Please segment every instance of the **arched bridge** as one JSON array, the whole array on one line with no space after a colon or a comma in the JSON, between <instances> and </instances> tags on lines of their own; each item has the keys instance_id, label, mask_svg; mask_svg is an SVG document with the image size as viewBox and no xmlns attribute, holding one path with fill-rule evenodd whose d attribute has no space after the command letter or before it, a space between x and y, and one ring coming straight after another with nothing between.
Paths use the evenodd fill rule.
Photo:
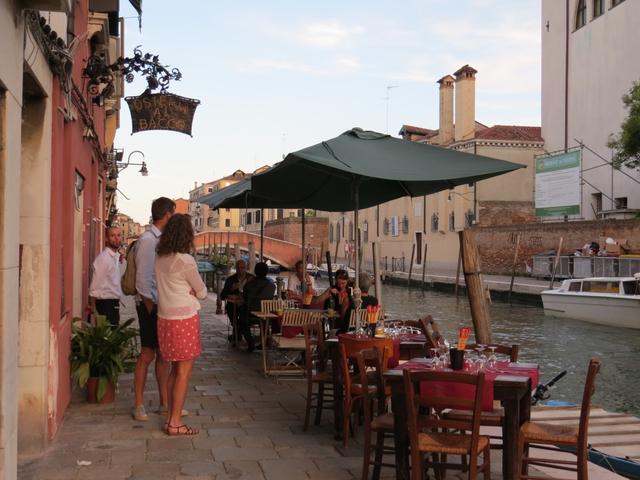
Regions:
<instances>
[{"instance_id":1,"label":"arched bridge","mask_svg":"<svg viewBox=\"0 0 640 480\"><path fill-rule=\"evenodd\" d=\"M232 251L236 243L242 251L248 252L249 241L254 243L256 254L260 253L260 235L248 232L218 231L196 233L194 242L197 251L202 252L207 251L215 246L219 249L229 244ZM289 242L265 236L263 242L263 255L265 259L269 259L272 263L276 263L285 268L292 269L297 261L301 259L301 244Z\"/></svg>"}]
</instances>

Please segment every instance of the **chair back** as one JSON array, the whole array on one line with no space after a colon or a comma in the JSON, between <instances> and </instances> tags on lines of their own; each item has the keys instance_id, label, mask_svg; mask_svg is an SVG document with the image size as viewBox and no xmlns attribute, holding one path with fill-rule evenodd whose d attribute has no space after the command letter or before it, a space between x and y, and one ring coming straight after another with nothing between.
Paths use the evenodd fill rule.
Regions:
<instances>
[{"instance_id":1,"label":"chair back","mask_svg":"<svg viewBox=\"0 0 640 480\"><path fill-rule=\"evenodd\" d=\"M355 309L351 310L349 321L349 330L356 330L360 326L366 326L368 323L368 313L366 309L360 309L357 313ZM381 308L378 312L378 318L384 318L384 313Z\"/></svg>"},{"instance_id":2,"label":"chair back","mask_svg":"<svg viewBox=\"0 0 640 480\"><path fill-rule=\"evenodd\" d=\"M314 371L314 365L317 372L322 372L326 371L326 354L324 342L324 332L322 323L319 319L318 321L302 325L305 342L305 368L308 376L312 376Z\"/></svg>"},{"instance_id":3,"label":"chair back","mask_svg":"<svg viewBox=\"0 0 640 480\"><path fill-rule=\"evenodd\" d=\"M471 452L477 451L484 384L484 373L472 374L442 371L418 371L412 372L408 368L403 371L404 386L406 398L407 422L411 443L411 449L418 449L418 411L422 408L438 412L448 409L471 411L471 417L460 419L450 419L436 415L431 415L427 417L420 416L420 428L426 427L430 429L441 428L471 432ZM433 382L466 385L471 386L474 390L474 398L470 399L443 395L441 389L436 389L427 396L421 396L421 388Z\"/></svg>"},{"instance_id":4,"label":"chair back","mask_svg":"<svg viewBox=\"0 0 640 480\"><path fill-rule=\"evenodd\" d=\"M283 315L282 323L282 327L289 326L295 326L302 327L305 325L317 322L321 320L321 312L317 311L306 310L300 309L285 309Z\"/></svg>"},{"instance_id":5,"label":"chair back","mask_svg":"<svg viewBox=\"0 0 640 480\"><path fill-rule=\"evenodd\" d=\"M601 360L597 358L592 358L589 363L581 407L580 420L578 434L578 441L577 450L578 456L586 456L588 444L588 431L589 417L592 397L596 389L595 386L595 379L601 368Z\"/></svg>"},{"instance_id":6,"label":"chair back","mask_svg":"<svg viewBox=\"0 0 640 480\"><path fill-rule=\"evenodd\" d=\"M278 311L282 311L286 309L290 309L294 308L295 304L295 300L287 300L278 299L274 300L261 300L261 313L268 313Z\"/></svg>"},{"instance_id":7,"label":"chair back","mask_svg":"<svg viewBox=\"0 0 640 480\"><path fill-rule=\"evenodd\" d=\"M442 336L439 331L437 324L430 314L425 317L420 319L419 322L427 340L425 346L425 347L429 353L431 348L437 348L442 338ZM430 354L426 355L430 357Z\"/></svg>"},{"instance_id":8,"label":"chair back","mask_svg":"<svg viewBox=\"0 0 640 480\"><path fill-rule=\"evenodd\" d=\"M511 362L517 362L519 353L519 345L515 344L510 346L498 344L489 344L485 346L488 349L484 351L487 352L489 347L495 347L495 352L498 354L504 355L509 357ZM474 350L477 348L477 344L467 344L465 350Z\"/></svg>"}]
</instances>

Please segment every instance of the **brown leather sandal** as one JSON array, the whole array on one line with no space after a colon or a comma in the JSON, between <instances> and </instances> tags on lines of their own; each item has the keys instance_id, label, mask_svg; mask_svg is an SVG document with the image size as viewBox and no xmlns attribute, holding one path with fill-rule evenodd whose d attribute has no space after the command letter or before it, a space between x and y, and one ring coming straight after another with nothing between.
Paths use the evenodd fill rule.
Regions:
<instances>
[{"instance_id":1,"label":"brown leather sandal","mask_svg":"<svg viewBox=\"0 0 640 480\"><path fill-rule=\"evenodd\" d=\"M199 429L190 427L184 424L176 426L171 425L167 424L165 431L166 434L170 436L191 436L199 434Z\"/></svg>"}]
</instances>

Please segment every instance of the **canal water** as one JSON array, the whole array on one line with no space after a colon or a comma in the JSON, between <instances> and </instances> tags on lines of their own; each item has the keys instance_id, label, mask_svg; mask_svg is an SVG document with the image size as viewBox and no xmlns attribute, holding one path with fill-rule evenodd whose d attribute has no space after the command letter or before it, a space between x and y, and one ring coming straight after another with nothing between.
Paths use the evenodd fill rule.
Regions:
<instances>
[{"instance_id":1,"label":"canal water","mask_svg":"<svg viewBox=\"0 0 640 480\"><path fill-rule=\"evenodd\" d=\"M568 374L556 384L556 388L550 391L552 399L580 403L588 364L591 357L597 356L602 359L603 365L596 383L594 403L610 411L640 415L640 331L628 329L608 327L575 320L545 316L541 307L495 301L491 307L491 315L493 334L495 343L520 345L519 361L538 363L541 367L541 381L545 383L563 370L567 370ZM451 343L456 337L458 327L472 325L468 301L463 293L457 300L453 294L394 285L383 285L383 308L388 319L416 319L430 313L438 323L441 332ZM318 281L318 288L327 283Z\"/></svg>"}]
</instances>

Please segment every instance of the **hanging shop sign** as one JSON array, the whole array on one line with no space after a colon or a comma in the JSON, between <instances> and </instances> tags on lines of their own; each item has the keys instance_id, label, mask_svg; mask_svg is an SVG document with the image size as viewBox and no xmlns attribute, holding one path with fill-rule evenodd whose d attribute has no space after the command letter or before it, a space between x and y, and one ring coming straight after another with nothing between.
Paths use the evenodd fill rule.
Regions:
<instances>
[{"instance_id":1,"label":"hanging shop sign","mask_svg":"<svg viewBox=\"0 0 640 480\"><path fill-rule=\"evenodd\" d=\"M139 132L151 130L168 130L192 135L192 124L195 111L200 102L198 100L167 93L158 93L154 94L146 93L136 97L129 97L125 99L129 106L132 123L132 134Z\"/></svg>"}]
</instances>

